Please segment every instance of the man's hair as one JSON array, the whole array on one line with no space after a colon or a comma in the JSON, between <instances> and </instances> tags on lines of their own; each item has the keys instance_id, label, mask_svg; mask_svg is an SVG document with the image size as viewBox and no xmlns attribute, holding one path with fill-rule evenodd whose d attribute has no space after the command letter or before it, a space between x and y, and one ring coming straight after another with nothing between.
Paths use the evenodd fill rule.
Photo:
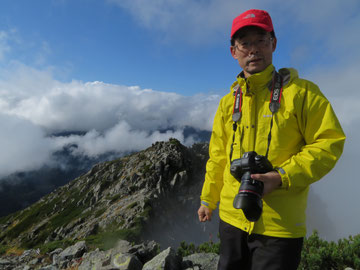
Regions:
<instances>
[{"instance_id":1,"label":"man's hair","mask_svg":"<svg viewBox=\"0 0 360 270\"><path fill-rule=\"evenodd\" d=\"M244 29L239 29L232 37L230 41L232 47L233 46L235 45L235 40L239 40L239 39L243 38L244 34L244 31L241 31ZM270 34L272 38L275 38L275 32L273 31L271 31ZM264 30L263 31L264 33L268 33ZM260 30L262 30L261 28Z\"/></svg>"}]
</instances>

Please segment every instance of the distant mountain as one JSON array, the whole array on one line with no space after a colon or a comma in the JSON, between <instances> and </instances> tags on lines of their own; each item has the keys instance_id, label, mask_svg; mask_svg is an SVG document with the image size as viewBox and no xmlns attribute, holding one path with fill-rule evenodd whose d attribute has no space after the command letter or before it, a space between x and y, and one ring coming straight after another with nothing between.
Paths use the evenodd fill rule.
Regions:
<instances>
[{"instance_id":1,"label":"distant mountain","mask_svg":"<svg viewBox=\"0 0 360 270\"><path fill-rule=\"evenodd\" d=\"M21 210L36 202L42 197L53 191L57 188L68 183L72 180L90 170L95 164L119 158L130 153L129 152L117 153L107 153L97 157L91 158L83 156L72 156L71 149L77 145L69 145L61 151L53 153L52 158L55 162L54 166L45 166L38 170L26 172L19 172L0 179L0 217L5 216L16 211ZM184 127L184 139L191 137L197 142L208 142L210 139L211 132L202 130L198 130L191 127ZM54 134L50 136L59 136L84 135L84 132L77 132L73 131ZM171 127L163 131L165 132L168 130L173 130Z\"/></svg>"},{"instance_id":2,"label":"distant mountain","mask_svg":"<svg viewBox=\"0 0 360 270\"><path fill-rule=\"evenodd\" d=\"M176 245L183 240L203 242L209 240L210 228L203 227L197 220L196 211L199 205L199 197L205 172L205 165L208 158L208 143L195 144L188 148L184 146L176 139L171 139L167 142L157 142L147 149L122 158L97 164L88 172L42 198L27 208L0 219L0 243L1 247L43 248L54 243L70 243L76 240L85 240L88 244L102 247L110 245L120 238L132 241L154 240L165 246ZM214 223L214 229L218 225Z\"/></svg>"},{"instance_id":3,"label":"distant mountain","mask_svg":"<svg viewBox=\"0 0 360 270\"><path fill-rule=\"evenodd\" d=\"M56 161L55 166L43 166L41 169L32 171L15 173L1 179L0 180L0 217L5 216L16 211L23 209L34 203L44 196L55 190L56 188L66 184L77 177L87 172L91 167L97 163L112 159L115 155L112 153L95 158L91 158L80 156L74 156L70 154L71 145L60 151L54 153L52 159ZM118 158L121 154L117 154Z\"/></svg>"}]
</instances>

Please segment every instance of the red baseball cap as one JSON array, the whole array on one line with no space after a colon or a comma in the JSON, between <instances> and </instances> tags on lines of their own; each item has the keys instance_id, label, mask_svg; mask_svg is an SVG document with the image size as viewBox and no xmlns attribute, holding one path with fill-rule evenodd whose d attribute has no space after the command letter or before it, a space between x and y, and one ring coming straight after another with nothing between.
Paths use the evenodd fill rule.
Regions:
<instances>
[{"instance_id":1,"label":"red baseball cap","mask_svg":"<svg viewBox=\"0 0 360 270\"><path fill-rule=\"evenodd\" d=\"M270 16L269 13L263 10L251 9L241 14L234 19L232 25L231 33L231 37L240 29L247 26L256 26L261 28L268 32L272 32L274 30L273 27L272 21Z\"/></svg>"}]
</instances>

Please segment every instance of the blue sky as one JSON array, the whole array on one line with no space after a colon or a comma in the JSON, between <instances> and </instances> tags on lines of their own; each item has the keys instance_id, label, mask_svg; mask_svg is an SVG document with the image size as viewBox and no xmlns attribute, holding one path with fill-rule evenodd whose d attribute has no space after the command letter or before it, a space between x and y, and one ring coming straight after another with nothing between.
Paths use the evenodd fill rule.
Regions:
<instances>
[{"instance_id":1,"label":"blue sky","mask_svg":"<svg viewBox=\"0 0 360 270\"><path fill-rule=\"evenodd\" d=\"M272 16L278 43L274 56L275 68L295 67L301 76L315 82L331 102L341 122L347 136L344 153L337 166L324 180L314 184L315 201L325 201L326 207L313 214L310 228L322 227L325 233L328 220L335 224L336 231L328 231L326 235L331 239L359 233L360 221L358 217L354 219L353 211L343 211L360 204L358 193L360 186L357 174L360 130L360 93L359 89L360 59L360 0L254 0L248 1L228 0L1 0L0 5L0 121L2 129L0 133L0 177L19 171L35 170L45 165L58 166L52 154L67 145L78 145L72 155L98 156L109 151L120 151L141 150L157 141L175 137L190 146L197 138L184 138L184 127L190 126L200 130L211 130L213 118L220 98L229 91L229 87L240 70L229 50L229 34L233 18L248 8L267 9ZM51 134L62 132L68 134L74 131L83 132L54 138ZM340 180L349 188L338 190ZM321 214L327 214L330 218L323 218Z\"/></svg>"},{"instance_id":2,"label":"blue sky","mask_svg":"<svg viewBox=\"0 0 360 270\"><path fill-rule=\"evenodd\" d=\"M197 92L225 89L218 80L209 81L208 78L218 73L221 78L227 73L219 66L211 63L222 63L221 67L225 64L223 59L231 60L228 53L228 40L206 41L201 44L189 44L189 40L179 39L165 40L163 31L155 29L144 28L131 14L114 3L103 1L87 0L65 1L43 1L2 1L0 5L0 24L3 31L9 32L9 43L13 46L7 55L7 59L18 60L25 64L39 68L55 67L54 76L60 80L67 81L74 79L85 81L102 81L108 83L131 85L138 85L144 88L150 88L162 91L174 91L182 94L191 95ZM230 73L227 78L233 79Z\"/></svg>"},{"instance_id":3,"label":"blue sky","mask_svg":"<svg viewBox=\"0 0 360 270\"><path fill-rule=\"evenodd\" d=\"M359 7L358 1L335 1L336 5L323 1L319 1L319 6L326 5L318 14L311 10L317 16L325 17L318 27L319 19L310 17L305 9L309 7L317 8L316 2L303 1L300 5L295 1L290 1L278 7L281 1L250 1L246 5L239 1L192 1L158 0L154 1L100 0L38 0L34 1L18 0L3 0L0 4L0 29L7 33L7 43L10 49L3 54L3 66L15 60L32 67L40 69L52 68L54 78L63 81L79 80L84 81L94 81L131 86L135 85L160 91L167 91L189 96L198 93L213 93L224 94L240 69L229 53L229 33L233 17L247 8L253 7L267 9L272 15L278 39L278 48L274 56L275 67L296 66L304 77L314 68L334 64L341 60L333 57L330 46L325 46L329 39L323 33L336 34L332 20L333 13L341 6L344 10L345 18L341 18L342 23L358 15Z\"/></svg>"}]
</instances>

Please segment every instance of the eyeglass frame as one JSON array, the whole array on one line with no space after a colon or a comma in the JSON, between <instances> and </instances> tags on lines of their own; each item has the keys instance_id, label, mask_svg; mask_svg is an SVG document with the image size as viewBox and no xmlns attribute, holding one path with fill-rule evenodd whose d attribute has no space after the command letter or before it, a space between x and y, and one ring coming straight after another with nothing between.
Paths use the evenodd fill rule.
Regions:
<instances>
[{"instance_id":1,"label":"eyeglass frame","mask_svg":"<svg viewBox=\"0 0 360 270\"><path fill-rule=\"evenodd\" d=\"M253 46L253 45L257 48L264 48L268 46L274 39L273 37L265 37L267 38L260 39L256 41L250 42L241 42L244 43L249 43L244 46L246 47L240 48L239 45L242 46L244 45L242 44L237 44L232 46L235 50L237 49L238 51L246 53L250 52L250 51ZM263 44L259 44L262 42L263 42Z\"/></svg>"}]
</instances>

